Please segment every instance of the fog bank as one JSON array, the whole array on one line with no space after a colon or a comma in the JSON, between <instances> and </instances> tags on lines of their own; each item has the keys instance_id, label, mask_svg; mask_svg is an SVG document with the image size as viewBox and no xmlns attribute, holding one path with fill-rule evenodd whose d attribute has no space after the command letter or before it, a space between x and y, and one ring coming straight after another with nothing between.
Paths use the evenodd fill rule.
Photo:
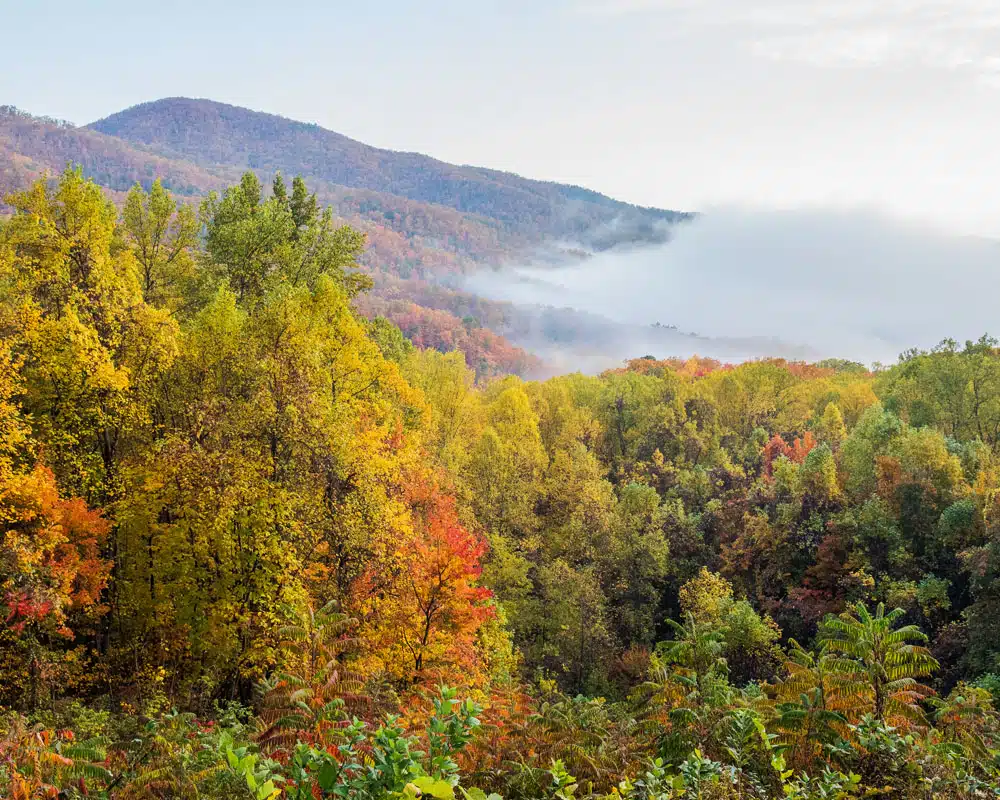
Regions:
<instances>
[{"instance_id":1,"label":"fog bank","mask_svg":"<svg viewBox=\"0 0 1000 800\"><path fill-rule=\"evenodd\" d=\"M911 347L929 348L947 336L961 340L1000 330L1000 245L990 240L955 237L863 211L804 211L772 212L724 209L707 213L674 228L671 241L657 245L597 252L574 264L562 266L517 266L471 276L468 287L480 295L526 305L576 309L612 322L622 338L609 337L609 359L640 356L662 343L658 356L699 354L720 356L799 355L814 358L834 356L864 361L894 362L900 352ZM656 323L700 335L695 340L648 327ZM627 331L640 335L632 345ZM541 341L524 343L540 349Z\"/></svg>"}]
</instances>

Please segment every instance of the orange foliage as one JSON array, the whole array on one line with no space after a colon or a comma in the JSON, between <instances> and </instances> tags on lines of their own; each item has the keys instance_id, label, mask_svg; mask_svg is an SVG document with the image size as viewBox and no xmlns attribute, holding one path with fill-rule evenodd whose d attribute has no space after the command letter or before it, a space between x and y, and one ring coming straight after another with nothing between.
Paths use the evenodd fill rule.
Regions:
<instances>
[{"instance_id":1,"label":"orange foliage","mask_svg":"<svg viewBox=\"0 0 1000 800\"><path fill-rule=\"evenodd\" d=\"M769 478L773 477L773 463L782 456L797 464L802 464L809 453L818 443L811 431L807 431L804 436L795 438L793 445L788 445L780 434L776 434L765 446L763 453L763 466L765 476Z\"/></svg>"},{"instance_id":2,"label":"orange foliage","mask_svg":"<svg viewBox=\"0 0 1000 800\"><path fill-rule=\"evenodd\" d=\"M434 349L445 353L460 349L464 353L467 365L476 372L477 378L508 374L529 375L541 368L541 360L486 328L467 326L462 319L448 312L427 308L408 301L392 301L385 303L372 298L361 298L355 302L360 312L370 317L381 314L393 322L416 347L423 349Z\"/></svg>"},{"instance_id":3,"label":"orange foliage","mask_svg":"<svg viewBox=\"0 0 1000 800\"><path fill-rule=\"evenodd\" d=\"M397 568L391 585L378 593L371 590L376 578L374 572L358 583L363 596L374 598L367 602L368 622L371 627L368 638L373 654L391 674L414 682L439 681L467 684L476 680L480 660L475 651L475 638L480 626L494 614L491 591L478 585L487 544L462 526L453 501L428 474L411 478L403 490L412 512L414 527L412 541L399 541L396 554Z\"/></svg>"},{"instance_id":4,"label":"orange foliage","mask_svg":"<svg viewBox=\"0 0 1000 800\"><path fill-rule=\"evenodd\" d=\"M728 371L734 369L734 365L721 362L715 359L695 355L687 359L671 358L659 360L647 358L631 359L626 363L626 367L607 371L605 374L619 374L630 372L646 375L661 375L667 371L672 372L683 378L694 379L704 377L716 371Z\"/></svg>"},{"instance_id":5,"label":"orange foliage","mask_svg":"<svg viewBox=\"0 0 1000 800\"><path fill-rule=\"evenodd\" d=\"M816 446L817 440L811 431L807 431L803 437L795 439L793 444L790 449L788 456L792 461L798 464L802 464L811 450Z\"/></svg>"},{"instance_id":6,"label":"orange foliage","mask_svg":"<svg viewBox=\"0 0 1000 800\"><path fill-rule=\"evenodd\" d=\"M788 445L779 434L775 434L769 442L765 445L763 453L763 469L764 475L768 478L773 477L773 465L776 460L782 456L789 457L790 449Z\"/></svg>"},{"instance_id":7,"label":"orange foliage","mask_svg":"<svg viewBox=\"0 0 1000 800\"><path fill-rule=\"evenodd\" d=\"M898 504L896 493L903 480L903 471L899 460L889 456L881 455L876 457L877 494L894 508Z\"/></svg>"},{"instance_id":8,"label":"orange foliage","mask_svg":"<svg viewBox=\"0 0 1000 800\"><path fill-rule=\"evenodd\" d=\"M831 377L836 374L835 370L818 366L807 362L797 361L791 361L781 358L768 358L766 359L760 359L758 363L768 364L785 369L791 375L802 380L809 380L821 378Z\"/></svg>"},{"instance_id":9,"label":"orange foliage","mask_svg":"<svg viewBox=\"0 0 1000 800\"><path fill-rule=\"evenodd\" d=\"M96 610L109 574L110 564L100 558L99 551L110 527L99 511L90 510L80 498L65 499L60 497L53 474L48 468L38 466L32 472L14 475L0 491L0 515L3 519L2 548L6 558L0 564L0 591L7 610L4 622L19 632L29 623L53 622L60 633L68 636L72 633L65 625L67 614L75 610Z\"/></svg>"}]
</instances>

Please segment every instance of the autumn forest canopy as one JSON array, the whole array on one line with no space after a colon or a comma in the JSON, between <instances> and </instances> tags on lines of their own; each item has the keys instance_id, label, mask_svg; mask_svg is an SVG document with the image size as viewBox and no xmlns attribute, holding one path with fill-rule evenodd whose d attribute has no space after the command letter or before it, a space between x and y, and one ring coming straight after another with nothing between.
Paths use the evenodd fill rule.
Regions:
<instances>
[{"instance_id":1,"label":"autumn forest canopy","mask_svg":"<svg viewBox=\"0 0 1000 800\"><path fill-rule=\"evenodd\" d=\"M872 371L857 363L638 358L598 376L571 374L536 382L469 364L467 347L502 347L470 322L442 343L433 310L375 297L366 234L339 221L300 177L263 182L252 173L197 203L176 198L158 181L113 199L75 168L9 196L0 241L0 798L435 798L439 800L668 800L672 798L974 798L1000 795L1000 448L1000 348L992 338L904 353L895 366ZM406 334L380 311L408 319Z\"/></svg>"}]
</instances>

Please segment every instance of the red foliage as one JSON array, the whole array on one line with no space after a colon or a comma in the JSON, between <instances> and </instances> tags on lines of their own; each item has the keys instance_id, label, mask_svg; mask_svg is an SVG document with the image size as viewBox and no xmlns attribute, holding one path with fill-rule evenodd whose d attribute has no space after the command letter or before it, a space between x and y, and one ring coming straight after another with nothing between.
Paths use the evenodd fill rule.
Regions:
<instances>
[{"instance_id":1,"label":"red foliage","mask_svg":"<svg viewBox=\"0 0 1000 800\"><path fill-rule=\"evenodd\" d=\"M416 682L441 681L466 685L476 682L481 661L475 649L476 635L483 623L494 615L491 591L478 585L487 544L464 527L459 520L454 501L428 473L412 476L403 486L404 499L411 510L413 524L412 537L396 543L396 563L389 577L374 564L355 586L368 629L364 637L372 658L391 674Z\"/></svg>"},{"instance_id":2,"label":"red foliage","mask_svg":"<svg viewBox=\"0 0 1000 800\"><path fill-rule=\"evenodd\" d=\"M807 569L802 586L789 589L789 599L805 622L812 624L817 622L829 613L839 613L844 608L850 575L850 570L847 565L849 554L849 549L843 537L835 533L830 533L823 538L818 547L814 563Z\"/></svg>"},{"instance_id":3,"label":"red foliage","mask_svg":"<svg viewBox=\"0 0 1000 800\"><path fill-rule=\"evenodd\" d=\"M450 664L473 669L477 660L472 648L474 632L495 612L488 602L493 594L487 589L476 584L482 572L481 561L486 553L486 543L464 528L459 521L453 497L444 494L436 484L423 479L408 486L408 498L422 524L411 555L407 580L412 597L419 612L419 641L422 648L428 648L435 634L446 633L450 641ZM421 650L415 653L415 665L418 672L424 667L425 653Z\"/></svg>"}]
</instances>

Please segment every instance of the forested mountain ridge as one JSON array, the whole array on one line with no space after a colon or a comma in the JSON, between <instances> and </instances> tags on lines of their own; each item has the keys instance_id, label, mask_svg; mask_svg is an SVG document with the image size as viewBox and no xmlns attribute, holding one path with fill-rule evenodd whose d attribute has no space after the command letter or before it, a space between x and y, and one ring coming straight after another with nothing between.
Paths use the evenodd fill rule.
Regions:
<instances>
[{"instance_id":1,"label":"forested mountain ridge","mask_svg":"<svg viewBox=\"0 0 1000 800\"><path fill-rule=\"evenodd\" d=\"M618 219L631 224L638 234L653 235L656 223L675 223L686 216L672 211L636 207L580 187L527 179L501 171L449 164L417 153L391 151L372 147L316 125L203 99L169 98L138 105L93 123L88 127L164 154L183 157L201 165L223 165L266 172L281 171L352 188L361 188L445 206L499 220L519 233L536 239L544 236L585 237L598 226Z\"/></svg>"},{"instance_id":2,"label":"forested mountain ridge","mask_svg":"<svg viewBox=\"0 0 1000 800\"><path fill-rule=\"evenodd\" d=\"M0 194L4 195L25 186L44 172L59 174L69 163L81 165L86 175L112 192L125 192L137 182L148 186L158 177L170 191L182 196L201 196L239 176L239 171L225 168L212 173L191 163L167 158L139 149L120 139L58 120L36 117L10 106L0 106L0 164L8 164L7 170L0 167Z\"/></svg>"}]
</instances>

